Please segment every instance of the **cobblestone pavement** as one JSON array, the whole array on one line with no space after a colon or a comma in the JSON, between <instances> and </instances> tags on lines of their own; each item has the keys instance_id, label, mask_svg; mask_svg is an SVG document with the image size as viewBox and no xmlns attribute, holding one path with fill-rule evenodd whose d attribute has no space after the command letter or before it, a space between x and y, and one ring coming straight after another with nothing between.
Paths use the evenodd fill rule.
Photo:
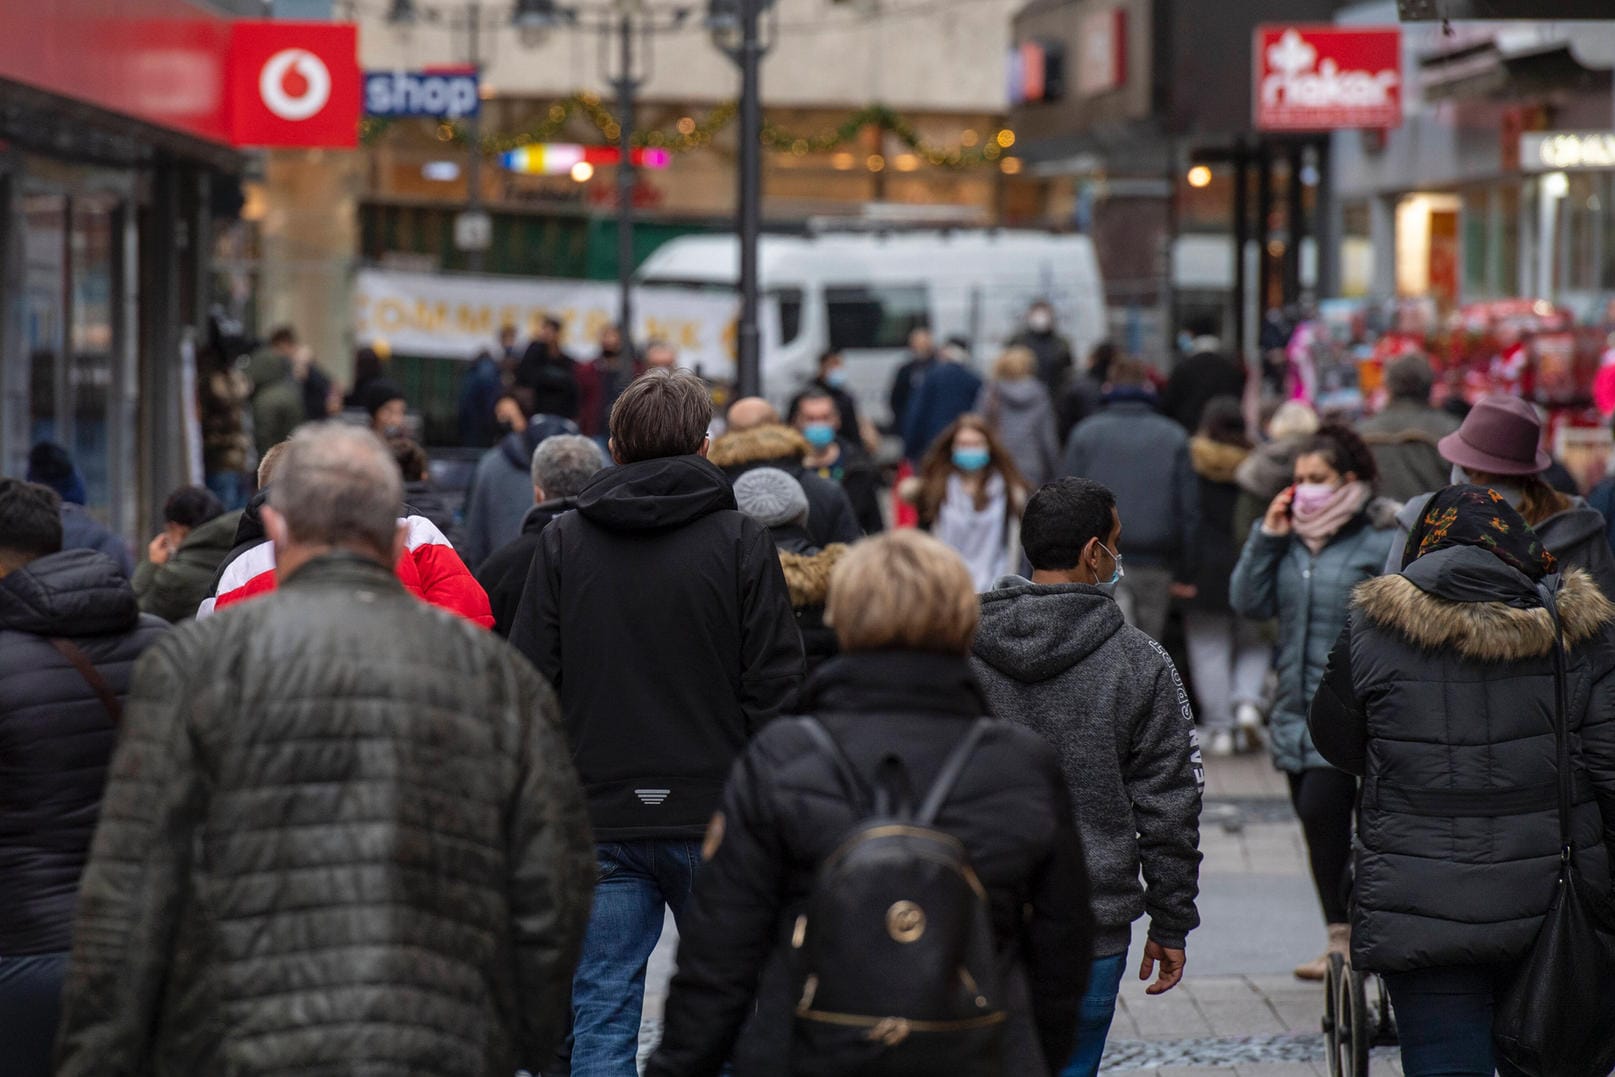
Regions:
<instances>
[{"instance_id":1,"label":"cobblestone pavement","mask_svg":"<svg viewBox=\"0 0 1615 1077\"><path fill-rule=\"evenodd\" d=\"M1328 1069L1320 1026L1323 1007L1322 986L1297 982L1287 970L1321 950L1323 932L1299 829L1289 808L1287 785L1263 755L1209 760L1202 830L1202 927L1189 937L1187 977L1177 989L1163 996L1149 998L1134 973L1126 976L1102 1071L1134 1077L1326 1077ZM660 1035L660 1014L672 965L674 932L670 921L649 973L642 1042L646 1054ZM1394 1047L1376 1050L1370 1070L1374 1077L1401 1077ZM1141 923L1131 952L1135 960L1143 945Z\"/></svg>"}]
</instances>

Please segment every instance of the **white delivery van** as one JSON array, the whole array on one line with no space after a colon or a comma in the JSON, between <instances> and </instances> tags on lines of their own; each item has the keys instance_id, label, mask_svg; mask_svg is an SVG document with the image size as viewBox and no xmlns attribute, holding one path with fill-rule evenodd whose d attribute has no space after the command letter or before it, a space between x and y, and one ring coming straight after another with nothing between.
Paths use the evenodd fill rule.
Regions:
<instances>
[{"instance_id":1,"label":"white delivery van","mask_svg":"<svg viewBox=\"0 0 1615 1077\"><path fill-rule=\"evenodd\" d=\"M781 405L814 374L819 356L832 348L845 354L851 393L876 421L888 420L887 393L894 372L904 359L908 334L916 325L929 325L940 344L953 335L968 339L977 369L984 373L999 349L1020 330L1027 307L1040 297L1050 301L1078 362L1107 332L1102 283L1091 241L1085 236L1004 230L946 230L761 237L759 248L763 388L769 398ZM638 274L643 289L678 288L733 291L738 285L739 244L735 236L694 236L675 239L655 251Z\"/></svg>"}]
</instances>

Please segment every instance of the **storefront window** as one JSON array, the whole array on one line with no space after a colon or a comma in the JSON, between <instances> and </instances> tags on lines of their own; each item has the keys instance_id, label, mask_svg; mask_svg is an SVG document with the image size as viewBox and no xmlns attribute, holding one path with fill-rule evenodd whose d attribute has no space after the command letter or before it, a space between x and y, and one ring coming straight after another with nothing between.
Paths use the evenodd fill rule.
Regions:
<instances>
[{"instance_id":1,"label":"storefront window","mask_svg":"<svg viewBox=\"0 0 1615 1077\"><path fill-rule=\"evenodd\" d=\"M24 238L26 311L24 329L29 358L30 442L57 440L65 419L58 407L63 397L60 358L63 347L66 199L60 195L26 195L21 201L25 219Z\"/></svg>"},{"instance_id":2,"label":"storefront window","mask_svg":"<svg viewBox=\"0 0 1615 1077\"><path fill-rule=\"evenodd\" d=\"M115 201L109 199L74 200L71 213L72 290L71 295L71 367L69 372L73 417L71 450L84 476L90 506L105 506L110 500L108 419L113 387L113 269Z\"/></svg>"}]
</instances>

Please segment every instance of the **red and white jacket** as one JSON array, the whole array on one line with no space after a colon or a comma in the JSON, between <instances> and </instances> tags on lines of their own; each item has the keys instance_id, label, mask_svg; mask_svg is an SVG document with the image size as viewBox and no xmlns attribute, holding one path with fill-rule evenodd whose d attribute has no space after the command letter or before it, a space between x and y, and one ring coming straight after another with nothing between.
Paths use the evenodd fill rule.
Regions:
<instances>
[{"instance_id":1,"label":"red and white jacket","mask_svg":"<svg viewBox=\"0 0 1615 1077\"><path fill-rule=\"evenodd\" d=\"M406 548L394 567L402 586L421 599L491 630L494 620L486 591L478 584L443 533L425 517L411 515L399 521L407 526ZM267 540L240 553L224 570L215 595L203 601L196 615L201 620L218 610L275 590L277 584L274 545Z\"/></svg>"}]
</instances>

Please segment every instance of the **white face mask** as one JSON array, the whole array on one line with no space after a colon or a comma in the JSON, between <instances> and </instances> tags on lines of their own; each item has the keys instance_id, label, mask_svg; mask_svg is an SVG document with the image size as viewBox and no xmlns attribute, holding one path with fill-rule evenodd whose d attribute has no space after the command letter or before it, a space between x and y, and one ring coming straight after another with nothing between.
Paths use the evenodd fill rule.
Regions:
<instances>
[{"instance_id":1,"label":"white face mask","mask_svg":"<svg viewBox=\"0 0 1615 1077\"><path fill-rule=\"evenodd\" d=\"M1040 309L1030 312L1027 318L1027 323L1030 330L1040 333L1049 331L1053 325L1053 318L1051 313L1045 310Z\"/></svg>"},{"instance_id":2,"label":"white face mask","mask_svg":"<svg viewBox=\"0 0 1615 1077\"><path fill-rule=\"evenodd\" d=\"M1489 488L1496 490L1517 511L1523 502L1524 494L1523 486L1513 483L1496 482L1491 484ZM1450 477L1452 485L1478 485L1461 465L1453 464Z\"/></svg>"}]
</instances>

